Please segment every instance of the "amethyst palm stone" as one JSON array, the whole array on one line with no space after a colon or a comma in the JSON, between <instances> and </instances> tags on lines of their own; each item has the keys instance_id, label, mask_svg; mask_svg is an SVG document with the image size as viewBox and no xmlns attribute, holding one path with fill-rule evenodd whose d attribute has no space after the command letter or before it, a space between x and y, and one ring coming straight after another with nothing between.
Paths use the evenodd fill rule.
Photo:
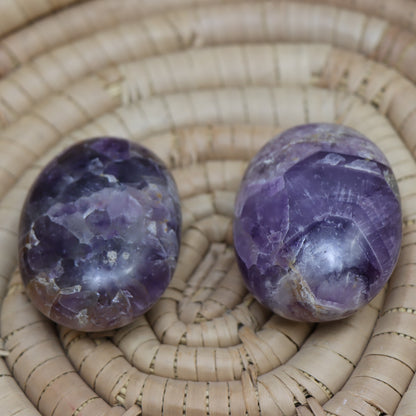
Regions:
<instances>
[{"instance_id":1,"label":"amethyst palm stone","mask_svg":"<svg viewBox=\"0 0 416 416\"><path fill-rule=\"evenodd\" d=\"M69 148L47 165L31 187L23 208L19 232L19 257L21 273L27 294L38 309L55 322L71 328L86 331L107 330L123 326L148 310L159 298L169 283L175 268L179 250L181 219L179 198L174 180L162 162L150 151L139 145L123 139L111 138L98 138L84 141Z\"/></svg>"},{"instance_id":2,"label":"amethyst palm stone","mask_svg":"<svg viewBox=\"0 0 416 416\"><path fill-rule=\"evenodd\" d=\"M295 320L315 322L338 319L348 316L370 301L382 288L390 277L398 258L401 242L401 209L397 184L387 160L379 148L363 135L353 129L333 124L318 123L297 126L284 132L264 146L252 160L246 171L236 200L234 227L234 243L239 265L248 288L259 301L281 316Z\"/></svg>"}]
</instances>

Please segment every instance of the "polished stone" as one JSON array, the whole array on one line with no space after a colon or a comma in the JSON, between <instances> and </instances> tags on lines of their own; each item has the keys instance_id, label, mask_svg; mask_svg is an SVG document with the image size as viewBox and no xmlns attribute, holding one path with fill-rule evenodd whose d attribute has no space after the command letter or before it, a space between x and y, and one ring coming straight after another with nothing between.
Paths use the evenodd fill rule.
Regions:
<instances>
[{"instance_id":1,"label":"polished stone","mask_svg":"<svg viewBox=\"0 0 416 416\"><path fill-rule=\"evenodd\" d=\"M264 146L252 160L244 176L235 206L234 241L237 256L245 282L257 299L278 314L291 319L305 321L325 321L346 317L370 301L384 286L391 274L397 261L401 242L401 210L397 185L391 169L383 153L368 139L353 129L333 124L306 124L287 130Z\"/></svg>"},{"instance_id":2,"label":"polished stone","mask_svg":"<svg viewBox=\"0 0 416 416\"><path fill-rule=\"evenodd\" d=\"M21 273L27 294L38 309L55 322L71 328L87 331L107 330L125 325L148 310L160 297L169 283L175 268L179 250L181 219L179 196L173 178L160 160L152 153L143 147L126 140L114 138L98 138L79 143L69 148L46 166L32 186L23 208L19 233L19 256Z\"/></svg>"}]
</instances>

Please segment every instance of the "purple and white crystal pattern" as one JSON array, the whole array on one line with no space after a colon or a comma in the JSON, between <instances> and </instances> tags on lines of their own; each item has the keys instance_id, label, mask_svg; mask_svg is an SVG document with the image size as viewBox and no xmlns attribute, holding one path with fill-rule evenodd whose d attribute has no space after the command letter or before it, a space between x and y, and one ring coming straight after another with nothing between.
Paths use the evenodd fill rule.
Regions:
<instances>
[{"instance_id":1,"label":"purple and white crystal pattern","mask_svg":"<svg viewBox=\"0 0 416 416\"><path fill-rule=\"evenodd\" d=\"M70 328L87 331L107 330L125 325L148 310L159 298L169 284L175 268L179 250L181 219L179 196L174 180L162 162L150 151L139 145L123 139L113 138L96 138L79 143L69 148L46 166L34 183L27 197L22 213L19 235L19 257L22 276L28 295L36 307L52 320Z\"/></svg>"},{"instance_id":2,"label":"purple and white crystal pattern","mask_svg":"<svg viewBox=\"0 0 416 416\"><path fill-rule=\"evenodd\" d=\"M400 200L396 180L384 155L371 141L355 130L335 124L318 123L298 126L287 130L264 146L249 164L236 200L234 227L234 243L240 267L247 286L257 299L275 312L290 319L315 322L338 319L348 316L367 303L380 291L392 273L399 255L401 240L401 217Z\"/></svg>"}]
</instances>

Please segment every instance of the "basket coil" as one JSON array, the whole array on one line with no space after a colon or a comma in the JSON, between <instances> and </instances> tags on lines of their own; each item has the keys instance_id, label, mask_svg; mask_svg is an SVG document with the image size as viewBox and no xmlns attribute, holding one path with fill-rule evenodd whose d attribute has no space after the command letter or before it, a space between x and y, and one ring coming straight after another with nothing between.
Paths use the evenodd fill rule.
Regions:
<instances>
[{"instance_id":1,"label":"basket coil","mask_svg":"<svg viewBox=\"0 0 416 416\"><path fill-rule=\"evenodd\" d=\"M16 1L0 0L0 342L0 415L93 416L245 416L288 415L313 416L406 416L416 414L416 145L416 1L408 0L243 1L239 0L92 0ZM347 124L369 136L386 154L398 181L403 209L403 244L397 267L387 287L371 303L346 320L315 325L285 321L259 305L245 289L234 256L231 233L234 198L248 161L267 140L294 124L323 121ZM83 333L54 325L34 309L25 294L17 266L17 229L22 204L33 180L47 162L66 147L85 138L105 135L125 137L142 143L160 156L170 168L179 187L183 218L181 251L175 276L161 299L148 313L124 328L106 333Z\"/></svg>"}]
</instances>

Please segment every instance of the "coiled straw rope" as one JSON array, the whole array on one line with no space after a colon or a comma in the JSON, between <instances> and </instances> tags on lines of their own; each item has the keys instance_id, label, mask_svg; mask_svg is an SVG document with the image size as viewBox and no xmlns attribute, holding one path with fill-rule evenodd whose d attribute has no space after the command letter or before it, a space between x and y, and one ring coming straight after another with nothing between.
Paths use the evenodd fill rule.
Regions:
<instances>
[{"instance_id":1,"label":"coiled straw rope","mask_svg":"<svg viewBox=\"0 0 416 416\"><path fill-rule=\"evenodd\" d=\"M318 1L162 0L155 1L75 0L0 0L0 295L1 302L0 415L204 416L283 415L404 416L416 414L416 190L416 71L416 3L412 0L322 0ZM245 290L234 258L231 229L234 198L247 163L264 142L291 125L317 121L341 122L362 131L379 145L393 166L402 197L404 237L400 259L388 286L372 303L344 321L313 325L286 321L260 306ZM180 192L184 222L181 252L175 276L160 301L147 314L126 327L106 333L87 334L56 326L37 312L26 297L17 268L17 229L21 207L32 181L46 163L67 146L85 138L103 135L119 136L142 142L158 154L172 170Z\"/></svg>"}]
</instances>

